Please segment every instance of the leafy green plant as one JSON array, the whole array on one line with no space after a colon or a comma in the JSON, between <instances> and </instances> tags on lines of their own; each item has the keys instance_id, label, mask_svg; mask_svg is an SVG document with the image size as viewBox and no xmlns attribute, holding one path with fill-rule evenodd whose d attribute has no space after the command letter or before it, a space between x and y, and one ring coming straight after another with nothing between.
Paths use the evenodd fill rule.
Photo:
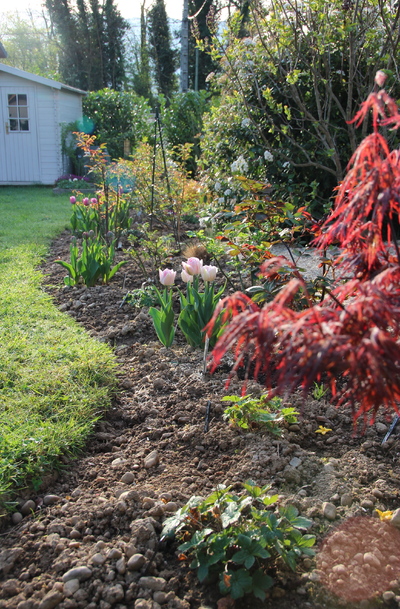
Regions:
<instances>
[{"instance_id":1,"label":"leafy green plant","mask_svg":"<svg viewBox=\"0 0 400 609\"><path fill-rule=\"evenodd\" d=\"M291 505L272 510L278 499L278 495L268 496L271 486L258 487L251 480L243 485L243 494L237 495L231 492L231 487L220 486L206 498L193 496L189 502L164 522L161 538L175 537L180 543L178 549L182 559L191 558L190 568L196 569L200 582L205 581L214 574L219 577L219 587L222 594L228 594L234 599L240 598L247 594L252 594L261 600L265 599L265 592L273 586L274 581L268 572L280 559L294 571L298 559L303 555L314 556L312 548L315 542L315 536L302 533L312 525L311 521L298 515L297 509Z\"/></svg>"},{"instance_id":2,"label":"leafy green plant","mask_svg":"<svg viewBox=\"0 0 400 609\"><path fill-rule=\"evenodd\" d=\"M161 308L157 310L154 306L149 309L149 313L153 320L153 324L156 331L157 336L162 344L166 347L171 347L175 334L173 305L172 296L172 291L171 287L174 283L176 272L170 269L166 269L162 272L160 268L159 274L161 284L165 286L162 294L156 289L159 304Z\"/></svg>"},{"instance_id":3,"label":"leafy green plant","mask_svg":"<svg viewBox=\"0 0 400 609\"><path fill-rule=\"evenodd\" d=\"M229 423L242 429L255 429L259 427L264 427L273 434L278 436L282 435L282 430L278 425L283 423L292 424L297 423L297 415L299 414L293 407L281 407L282 399L277 396L269 400L264 396L257 398L250 395L240 396L233 395L220 398L225 402L231 402L231 404L224 409L224 417Z\"/></svg>"},{"instance_id":4,"label":"leafy green plant","mask_svg":"<svg viewBox=\"0 0 400 609\"><path fill-rule=\"evenodd\" d=\"M184 160L190 156L190 143L179 148L179 154L182 159L181 163L174 161L161 143L152 147L146 142L142 142L137 147L131 159L119 161L118 166L135 181L135 189L133 193L133 204L138 213L150 224L150 231L159 226L173 235L177 248L181 246L182 224L182 215L195 213L199 208L203 195L199 188L198 182L189 178L184 166Z\"/></svg>"},{"instance_id":5,"label":"leafy green plant","mask_svg":"<svg viewBox=\"0 0 400 609\"><path fill-rule=\"evenodd\" d=\"M144 307L148 307L156 305L159 301L156 288L153 284L148 285L144 285L143 287L132 290L124 297L123 302L131 305L135 309Z\"/></svg>"},{"instance_id":6,"label":"leafy green plant","mask_svg":"<svg viewBox=\"0 0 400 609\"><path fill-rule=\"evenodd\" d=\"M84 197L80 203L74 196L69 199L74 205L71 223L74 231L78 232L92 229L104 237L111 230L114 234L116 239L120 238L121 234L129 229L132 221L130 213L135 182L126 172L123 166L118 164L110 164L105 145L95 146L96 137L82 133L76 133L77 144L82 151L98 188L95 197ZM89 219L91 223L89 228L85 221Z\"/></svg>"},{"instance_id":7,"label":"leafy green plant","mask_svg":"<svg viewBox=\"0 0 400 609\"><path fill-rule=\"evenodd\" d=\"M314 388L312 392L312 395L314 399L319 401L320 400L326 395L328 391L328 387L327 387L322 383L320 383L314 382Z\"/></svg>"},{"instance_id":8,"label":"leafy green plant","mask_svg":"<svg viewBox=\"0 0 400 609\"><path fill-rule=\"evenodd\" d=\"M59 260L54 260L68 271L68 275L64 278L64 283L69 286L74 286L78 284L81 278L87 287L93 287L101 277L103 283L108 283L115 274L127 261L121 261L112 267L115 256L115 239L110 244L106 244L92 231L89 233L83 233L82 250L80 251L75 236L72 240L70 248L70 262Z\"/></svg>"},{"instance_id":9,"label":"leafy green plant","mask_svg":"<svg viewBox=\"0 0 400 609\"><path fill-rule=\"evenodd\" d=\"M128 238L131 245L127 251L145 277L153 281L156 279L159 267L163 265L166 258L170 256L173 251L173 238L171 234L164 234L158 230L151 230L148 222L140 224L140 228L129 231Z\"/></svg>"},{"instance_id":10,"label":"leafy green plant","mask_svg":"<svg viewBox=\"0 0 400 609\"><path fill-rule=\"evenodd\" d=\"M133 149L143 138L151 138L151 108L146 100L131 91L118 91L110 89L103 89L89 92L83 100L83 108L85 116L92 121L94 128L94 134L100 143L107 144L107 148L112 159L122 158L124 154L124 143L127 139Z\"/></svg>"},{"instance_id":11,"label":"leafy green plant","mask_svg":"<svg viewBox=\"0 0 400 609\"><path fill-rule=\"evenodd\" d=\"M200 293L198 285L198 276L194 276L192 285L189 281L187 285L186 295L180 292L180 304L181 310L178 320L178 324L186 339L189 345L196 347L201 347L204 345L205 337L204 329L212 317L216 306L220 299L227 285L223 285L216 293L213 281L204 281L204 291ZM221 329L217 323L210 338L210 346L214 345Z\"/></svg>"}]
</instances>

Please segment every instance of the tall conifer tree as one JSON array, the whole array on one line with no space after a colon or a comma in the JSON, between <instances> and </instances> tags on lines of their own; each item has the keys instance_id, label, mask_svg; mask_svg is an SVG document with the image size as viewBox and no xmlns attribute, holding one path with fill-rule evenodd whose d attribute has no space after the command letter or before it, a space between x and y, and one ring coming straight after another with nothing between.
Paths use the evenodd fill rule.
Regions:
<instances>
[{"instance_id":1,"label":"tall conifer tree","mask_svg":"<svg viewBox=\"0 0 400 609\"><path fill-rule=\"evenodd\" d=\"M67 84L87 90L97 90L107 87L117 89L121 89L125 79L123 59L123 37L128 25L114 4L114 0L107 0L101 6L98 0L62 0L46 0L46 5L54 28L59 36L60 42L60 71L63 81Z\"/></svg>"},{"instance_id":2,"label":"tall conifer tree","mask_svg":"<svg viewBox=\"0 0 400 609\"><path fill-rule=\"evenodd\" d=\"M164 0L155 0L148 14L149 48L150 56L154 64L155 76L158 92L164 95L168 100L175 89L177 84L175 72L177 65L177 56L172 47L171 38L165 4Z\"/></svg>"}]
</instances>

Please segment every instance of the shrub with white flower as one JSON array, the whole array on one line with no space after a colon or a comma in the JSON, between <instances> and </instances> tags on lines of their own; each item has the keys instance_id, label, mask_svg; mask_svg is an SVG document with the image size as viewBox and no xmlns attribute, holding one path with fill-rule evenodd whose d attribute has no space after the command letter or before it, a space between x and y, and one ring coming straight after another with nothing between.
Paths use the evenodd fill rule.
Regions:
<instances>
[{"instance_id":1,"label":"shrub with white flower","mask_svg":"<svg viewBox=\"0 0 400 609\"><path fill-rule=\"evenodd\" d=\"M271 152L267 150L264 153L264 157L265 161L270 162L271 162L275 159L274 158Z\"/></svg>"},{"instance_id":2,"label":"shrub with white flower","mask_svg":"<svg viewBox=\"0 0 400 609\"><path fill-rule=\"evenodd\" d=\"M241 123L242 128L246 128L251 126L251 122L250 118L244 118Z\"/></svg>"},{"instance_id":3,"label":"shrub with white flower","mask_svg":"<svg viewBox=\"0 0 400 609\"><path fill-rule=\"evenodd\" d=\"M243 174L247 173L247 172L249 168L248 163L245 159L243 155L240 155L231 165L231 171L234 173L239 173Z\"/></svg>"}]
</instances>

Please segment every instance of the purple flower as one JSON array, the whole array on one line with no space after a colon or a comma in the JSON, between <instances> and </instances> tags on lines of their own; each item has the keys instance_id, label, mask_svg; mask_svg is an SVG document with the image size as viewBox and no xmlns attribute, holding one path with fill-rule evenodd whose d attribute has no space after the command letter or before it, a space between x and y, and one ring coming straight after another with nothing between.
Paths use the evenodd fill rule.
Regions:
<instances>
[{"instance_id":1,"label":"purple flower","mask_svg":"<svg viewBox=\"0 0 400 609\"><path fill-rule=\"evenodd\" d=\"M71 196L70 199L70 203L72 204L76 204L76 198L75 196Z\"/></svg>"},{"instance_id":2,"label":"purple flower","mask_svg":"<svg viewBox=\"0 0 400 609\"><path fill-rule=\"evenodd\" d=\"M88 206L89 204L89 200L86 196L82 201L83 205Z\"/></svg>"}]
</instances>

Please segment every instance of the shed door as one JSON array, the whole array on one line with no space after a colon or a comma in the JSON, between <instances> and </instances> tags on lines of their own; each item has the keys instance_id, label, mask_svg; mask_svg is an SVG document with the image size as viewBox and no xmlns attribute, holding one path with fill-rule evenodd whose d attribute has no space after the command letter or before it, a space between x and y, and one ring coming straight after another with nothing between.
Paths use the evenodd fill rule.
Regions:
<instances>
[{"instance_id":1,"label":"shed door","mask_svg":"<svg viewBox=\"0 0 400 609\"><path fill-rule=\"evenodd\" d=\"M12 183L17 182L40 182L40 167L38 141L36 123L36 104L35 89L31 87L0 87L0 92L2 104L2 119L0 127L0 142L2 146L0 161L0 182Z\"/></svg>"}]
</instances>

